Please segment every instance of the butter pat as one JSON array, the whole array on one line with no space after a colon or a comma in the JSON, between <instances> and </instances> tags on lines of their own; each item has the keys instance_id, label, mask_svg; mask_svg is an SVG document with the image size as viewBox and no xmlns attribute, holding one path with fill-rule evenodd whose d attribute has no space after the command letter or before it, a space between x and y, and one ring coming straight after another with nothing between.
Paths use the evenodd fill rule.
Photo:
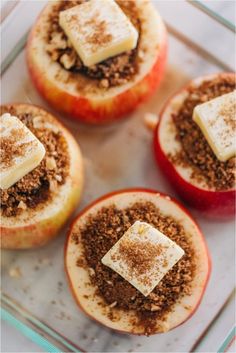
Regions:
<instances>
[{"instance_id":1,"label":"butter pat","mask_svg":"<svg viewBox=\"0 0 236 353\"><path fill-rule=\"evenodd\" d=\"M138 39L138 32L116 2L112 0L91 0L82 4L61 12L59 13L59 23L63 30L70 40L74 48L83 62L85 66L91 66L101 62L108 58L133 49L136 47Z\"/></svg>"},{"instance_id":2,"label":"butter pat","mask_svg":"<svg viewBox=\"0 0 236 353\"><path fill-rule=\"evenodd\" d=\"M103 264L109 267L125 279L145 296L148 296L172 267L177 263L184 254L183 249L162 233L150 225L144 222L136 221L110 250L105 255L101 260Z\"/></svg>"},{"instance_id":3,"label":"butter pat","mask_svg":"<svg viewBox=\"0 0 236 353\"><path fill-rule=\"evenodd\" d=\"M42 144L34 135L18 118L7 113L6 113L1 116L0 135L1 144L0 155L0 167L1 171L0 176L0 186L2 189L6 189L10 187L39 165L45 154L45 149Z\"/></svg>"},{"instance_id":4,"label":"butter pat","mask_svg":"<svg viewBox=\"0 0 236 353\"><path fill-rule=\"evenodd\" d=\"M193 114L193 120L197 123L208 142L211 148L215 154L219 161L225 161L232 157L236 154L236 91L234 91L211 100L205 103L199 105L195 107Z\"/></svg>"}]
</instances>

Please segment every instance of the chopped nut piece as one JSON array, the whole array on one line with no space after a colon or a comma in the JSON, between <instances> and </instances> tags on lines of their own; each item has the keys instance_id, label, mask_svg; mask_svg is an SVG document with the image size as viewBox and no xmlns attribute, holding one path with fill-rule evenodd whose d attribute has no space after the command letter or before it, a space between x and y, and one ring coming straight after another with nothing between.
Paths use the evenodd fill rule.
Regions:
<instances>
[{"instance_id":1,"label":"chopped nut piece","mask_svg":"<svg viewBox=\"0 0 236 353\"><path fill-rule=\"evenodd\" d=\"M55 178L58 182L61 182L62 180L62 176L60 175L56 175Z\"/></svg>"},{"instance_id":2,"label":"chopped nut piece","mask_svg":"<svg viewBox=\"0 0 236 353\"><path fill-rule=\"evenodd\" d=\"M34 116L33 122L33 126L35 129L39 129L43 128L43 125L42 118L38 116L36 116L35 118Z\"/></svg>"},{"instance_id":3,"label":"chopped nut piece","mask_svg":"<svg viewBox=\"0 0 236 353\"><path fill-rule=\"evenodd\" d=\"M50 189L53 193L54 192L57 190L58 185L56 180L50 180Z\"/></svg>"},{"instance_id":4,"label":"chopped nut piece","mask_svg":"<svg viewBox=\"0 0 236 353\"><path fill-rule=\"evenodd\" d=\"M19 208L23 210L27 209L27 205L21 200L18 205L18 209Z\"/></svg>"},{"instance_id":5,"label":"chopped nut piece","mask_svg":"<svg viewBox=\"0 0 236 353\"><path fill-rule=\"evenodd\" d=\"M109 86L109 80L107 79L102 79L100 82L100 87L104 88L108 88Z\"/></svg>"},{"instance_id":6,"label":"chopped nut piece","mask_svg":"<svg viewBox=\"0 0 236 353\"><path fill-rule=\"evenodd\" d=\"M46 160L46 168L50 169L49 170L53 169L57 169L55 168L57 167L55 159L52 157L47 157Z\"/></svg>"},{"instance_id":7,"label":"chopped nut piece","mask_svg":"<svg viewBox=\"0 0 236 353\"><path fill-rule=\"evenodd\" d=\"M95 272L94 269L90 267L88 270L91 277L92 276L96 273Z\"/></svg>"},{"instance_id":8,"label":"chopped nut piece","mask_svg":"<svg viewBox=\"0 0 236 353\"><path fill-rule=\"evenodd\" d=\"M46 50L49 55L50 53L51 58L53 61L57 61L58 57L59 59L60 53L60 52L55 44L49 44L46 46Z\"/></svg>"},{"instance_id":9,"label":"chopped nut piece","mask_svg":"<svg viewBox=\"0 0 236 353\"><path fill-rule=\"evenodd\" d=\"M151 311L156 311L160 310L160 306L153 304L151 304Z\"/></svg>"},{"instance_id":10,"label":"chopped nut piece","mask_svg":"<svg viewBox=\"0 0 236 353\"><path fill-rule=\"evenodd\" d=\"M66 68L64 69L69 69L75 64L76 60L76 55L74 51L73 50L70 54L66 53L64 54L60 57L60 61L63 65Z\"/></svg>"},{"instance_id":11,"label":"chopped nut piece","mask_svg":"<svg viewBox=\"0 0 236 353\"><path fill-rule=\"evenodd\" d=\"M65 39L63 39L63 33L55 32L54 31L51 35L52 39L51 40L51 44L55 45L57 48L61 49L65 49L67 47L67 43Z\"/></svg>"}]
</instances>

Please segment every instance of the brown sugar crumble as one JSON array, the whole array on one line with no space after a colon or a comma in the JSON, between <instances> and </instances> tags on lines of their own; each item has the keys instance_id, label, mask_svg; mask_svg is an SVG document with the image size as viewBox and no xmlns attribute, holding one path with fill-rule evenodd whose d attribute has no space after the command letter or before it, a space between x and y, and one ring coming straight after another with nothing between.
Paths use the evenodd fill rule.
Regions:
<instances>
[{"instance_id":1,"label":"brown sugar crumble","mask_svg":"<svg viewBox=\"0 0 236 353\"><path fill-rule=\"evenodd\" d=\"M42 125L38 128L36 123L38 118L31 113L20 113L12 106L3 106L1 109L1 115L7 112L18 117L44 145L46 151L46 155L38 166L32 171L19 180L19 181L9 188L5 190L0 189L1 207L2 215L6 217L13 217L19 215L24 209L34 209L46 203L52 196L59 186L64 184L69 171L69 160L67 143L60 130L46 128ZM5 150L3 157L9 152L9 140L7 146L1 140L1 150ZM44 122L43 115L40 115L41 122ZM17 151L11 151L13 153L18 153Z\"/></svg>"},{"instance_id":2,"label":"brown sugar crumble","mask_svg":"<svg viewBox=\"0 0 236 353\"><path fill-rule=\"evenodd\" d=\"M62 29L59 24L59 13L70 8L83 3L88 0L79 0L67 1L63 0L53 6L52 12L49 17L49 21L46 50L52 60L59 63L63 69L67 70L74 74L79 73L91 79L98 81L98 86L105 89L126 83L131 80L138 71L138 58L137 60L138 44L135 49L123 53L97 64L90 67L84 66L76 51L74 49L70 41ZM115 0L136 28L141 36L141 24L135 2L128 0ZM105 24L104 21L98 23L97 29L100 35L92 35L87 39L92 43L99 45L100 42L109 41L111 40L110 35L105 33Z\"/></svg>"},{"instance_id":3,"label":"brown sugar crumble","mask_svg":"<svg viewBox=\"0 0 236 353\"><path fill-rule=\"evenodd\" d=\"M73 241L77 244L79 235L84 247L84 257L86 264L82 264L78 261L77 266L88 267L91 281L97 288L97 294L102 297L107 305L125 310L134 310L136 314L137 320L133 325L140 325L148 335L155 331L157 319L165 320L165 316L171 311L174 304L180 300L183 295L191 294L191 283L195 273L194 253L190 237L185 232L183 226L170 216L163 216L160 211L153 203L140 200L129 207L121 210L113 206L103 208L92 217L88 218L87 222L79 231L79 233L73 235ZM183 248L185 254L182 258L164 277L149 296L145 297L134 287L117 273L101 263L101 259L123 235L132 224L138 220L146 222L158 229ZM132 244L133 255L128 247L122 248L123 256L127 258L135 266L144 272L146 267L151 266L153 254L162 249L151 249L150 244L146 250L148 251L141 254L139 249L134 249ZM109 317L115 317L112 309ZM141 263L137 261L141 258Z\"/></svg>"},{"instance_id":4,"label":"brown sugar crumble","mask_svg":"<svg viewBox=\"0 0 236 353\"><path fill-rule=\"evenodd\" d=\"M236 160L234 157L224 162L219 161L213 152L206 139L198 126L192 119L193 110L196 105L206 102L221 95L232 92L235 88L235 81L231 76L226 77L219 75L220 76L210 81L205 81L198 87L190 87L188 91L188 95L177 113L173 115L173 121L176 127L177 131L176 139L180 142L182 147L181 151L175 154L170 154L169 157L175 165L191 166L193 170L191 177L192 179L205 184L210 188L217 190L226 190L235 186L235 166ZM234 119L230 119L229 123L235 130L235 117ZM228 116L229 111L225 110L225 114ZM231 105L230 110L234 109Z\"/></svg>"}]
</instances>

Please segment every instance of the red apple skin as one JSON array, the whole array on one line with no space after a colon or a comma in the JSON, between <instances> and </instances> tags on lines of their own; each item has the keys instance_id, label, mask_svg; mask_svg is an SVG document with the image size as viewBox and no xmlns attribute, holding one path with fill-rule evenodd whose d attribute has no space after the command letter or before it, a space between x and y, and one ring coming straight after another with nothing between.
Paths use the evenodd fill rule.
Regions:
<instances>
[{"instance_id":1,"label":"red apple skin","mask_svg":"<svg viewBox=\"0 0 236 353\"><path fill-rule=\"evenodd\" d=\"M174 97L171 97L165 105L160 114L160 118L156 128L154 131L154 152L155 158L160 169L180 197L190 206L201 212L207 218L223 220L228 220L233 218L235 214L235 189L223 191L210 191L199 188L183 179L166 155L161 146L158 138L159 134L160 123L169 102Z\"/></svg>"},{"instance_id":2,"label":"red apple skin","mask_svg":"<svg viewBox=\"0 0 236 353\"><path fill-rule=\"evenodd\" d=\"M56 120L56 124L59 125L65 136L70 147L74 152L72 160L71 175L70 173L71 183L71 188L66 199L62 204L62 206L53 216L37 221L32 224L27 224L23 226L4 227L0 221L0 238L1 242L0 247L4 249L27 249L41 247L57 236L60 230L66 222L78 204L82 194L84 176L82 156L78 144L62 123ZM22 105L38 109L43 109L35 105L16 103L12 103L8 105L17 107L17 105L22 106Z\"/></svg>"},{"instance_id":3,"label":"red apple skin","mask_svg":"<svg viewBox=\"0 0 236 353\"><path fill-rule=\"evenodd\" d=\"M194 315L200 304L203 296L205 292L210 276L212 268L212 263L210 254L204 237L199 227L187 209L180 204L177 200L159 191L145 188L131 188L129 189L125 189L112 192L101 197L94 201L80 212L74 220L71 225L69 230L67 234L67 238L64 249L64 260L65 270L67 277L70 289L77 304L83 312L93 320L97 322L99 325L104 326L104 324L102 324L94 317L87 313L81 305L80 302L74 292L73 287L66 265L66 256L68 244L71 232L78 219L90 209L94 206L99 202L117 194L137 192L144 192L153 194L157 193L164 197L168 197L173 202L187 214L195 224L199 231L199 234L206 249L208 260L208 272L204 286L201 296L192 311L186 319L180 324L176 326L171 328L171 330L183 324ZM124 334L141 335L134 332L129 332L122 330L114 330L120 333ZM106 327L110 329L110 327L105 325Z\"/></svg>"},{"instance_id":4,"label":"red apple skin","mask_svg":"<svg viewBox=\"0 0 236 353\"><path fill-rule=\"evenodd\" d=\"M78 95L73 95L63 90L52 81L50 81L40 69L36 63L33 49L31 49L31 44L34 34L34 28L30 34L27 44L26 53L27 64L30 75L38 91L45 100L55 109L65 114L70 118L86 123L98 125L106 124L120 119L135 110L138 105L149 98L159 85L164 74L167 56L167 36L166 29L163 36L163 40L160 48L158 57L150 72L141 80L129 89L117 95L117 96L97 101Z\"/></svg>"}]
</instances>

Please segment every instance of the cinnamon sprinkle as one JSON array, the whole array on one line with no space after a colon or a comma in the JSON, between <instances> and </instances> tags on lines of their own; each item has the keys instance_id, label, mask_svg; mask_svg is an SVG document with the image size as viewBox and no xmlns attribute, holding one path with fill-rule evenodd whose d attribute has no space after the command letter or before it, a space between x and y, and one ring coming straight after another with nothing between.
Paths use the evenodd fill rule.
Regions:
<instances>
[{"instance_id":1,"label":"cinnamon sprinkle","mask_svg":"<svg viewBox=\"0 0 236 353\"><path fill-rule=\"evenodd\" d=\"M6 137L2 137L0 143L0 160L1 168L4 169L10 167L14 163L14 159L23 155L24 155L26 149L29 144L32 144L32 142L23 143L19 145L15 143L24 137L25 134L23 130L24 129L15 130L17 129L12 129L11 132L11 136Z\"/></svg>"},{"instance_id":2,"label":"cinnamon sprinkle","mask_svg":"<svg viewBox=\"0 0 236 353\"><path fill-rule=\"evenodd\" d=\"M128 267L132 269L132 273L137 274L144 274L151 269L156 262L156 257L162 253L162 245L154 244L149 241L142 241L142 249L138 243L129 239L127 239L120 243L119 247L119 251L121 256L128 265Z\"/></svg>"}]
</instances>

